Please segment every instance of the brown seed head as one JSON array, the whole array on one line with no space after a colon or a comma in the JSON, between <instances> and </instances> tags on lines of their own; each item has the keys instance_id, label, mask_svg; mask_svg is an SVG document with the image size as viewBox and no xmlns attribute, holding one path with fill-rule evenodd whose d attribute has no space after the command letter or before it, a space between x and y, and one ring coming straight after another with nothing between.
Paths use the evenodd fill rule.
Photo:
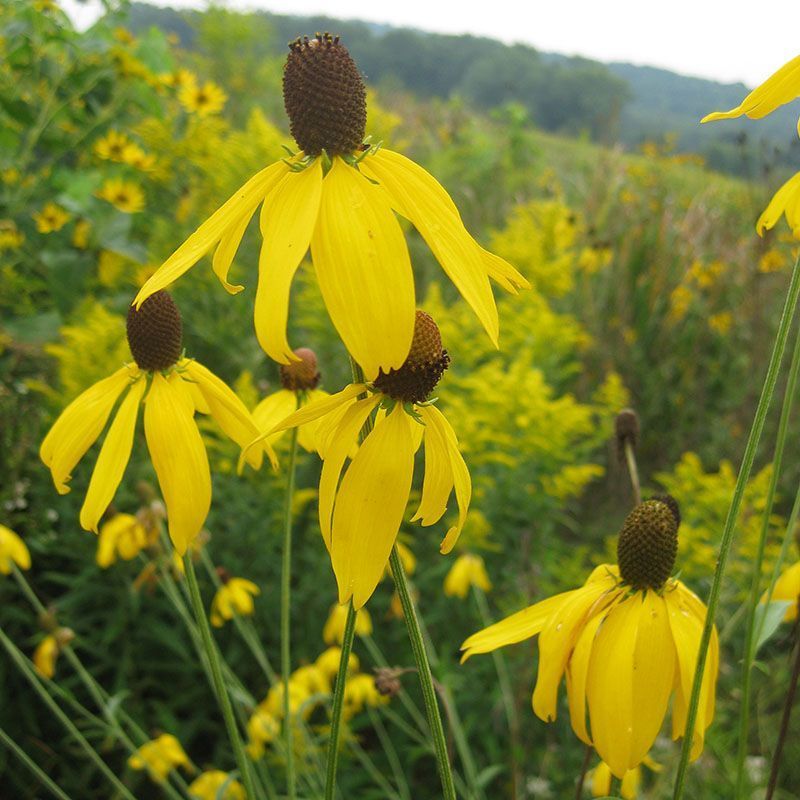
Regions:
<instances>
[{"instance_id":1,"label":"brown seed head","mask_svg":"<svg viewBox=\"0 0 800 800\"><path fill-rule=\"evenodd\" d=\"M405 670L397 668L385 667L380 667L375 669L375 675L374 680L376 689L382 696L393 697L399 693L402 687L400 678Z\"/></svg>"},{"instance_id":2,"label":"brown seed head","mask_svg":"<svg viewBox=\"0 0 800 800\"><path fill-rule=\"evenodd\" d=\"M363 81L355 63L346 48L334 37L326 32L312 38L300 38L289 44L290 52L284 68L283 85L284 104L290 123L291 133L300 148L308 155L319 155L323 149L331 156L354 153L362 144L366 126L366 92Z\"/></svg>"},{"instance_id":3,"label":"brown seed head","mask_svg":"<svg viewBox=\"0 0 800 800\"><path fill-rule=\"evenodd\" d=\"M146 299L137 311L133 305L129 308L127 318L127 336L130 349L136 364L142 369L148 371L162 371L172 366L180 359L182 351L182 322L179 310L171 296L165 290L160 290Z\"/></svg>"},{"instance_id":4,"label":"brown seed head","mask_svg":"<svg viewBox=\"0 0 800 800\"><path fill-rule=\"evenodd\" d=\"M618 455L620 462L624 462L625 456L625 448L627 442L634 448L637 444L640 430L639 418L635 410L630 408L625 408L618 413L615 419L615 435Z\"/></svg>"},{"instance_id":5,"label":"brown seed head","mask_svg":"<svg viewBox=\"0 0 800 800\"><path fill-rule=\"evenodd\" d=\"M662 587L672 572L677 552L678 541L677 535L680 518L677 502L671 497L667 495L642 502L633 509L625 519L618 539L617 558L621 576L626 583L637 589L651 588L657 590Z\"/></svg>"},{"instance_id":6,"label":"brown seed head","mask_svg":"<svg viewBox=\"0 0 800 800\"><path fill-rule=\"evenodd\" d=\"M423 311L417 309L412 342L408 357L400 368L391 370L387 373L380 371L374 382L375 387L392 398L406 402L421 402L426 400L440 380L450 361L447 351L443 349L440 331L432 317Z\"/></svg>"},{"instance_id":7,"label":"brown seed head","mask_svg":"<svg viewBox=\"0 0 800 800\"><path fill-rule=\"evenodd\" d=\"M297 348L293 353L301 360L280 366L280 378L283 388L292 391L306 391L316 388L321 378L317 363L317 359L314 351L308 348Z\"/></svg>"}]
</instances>

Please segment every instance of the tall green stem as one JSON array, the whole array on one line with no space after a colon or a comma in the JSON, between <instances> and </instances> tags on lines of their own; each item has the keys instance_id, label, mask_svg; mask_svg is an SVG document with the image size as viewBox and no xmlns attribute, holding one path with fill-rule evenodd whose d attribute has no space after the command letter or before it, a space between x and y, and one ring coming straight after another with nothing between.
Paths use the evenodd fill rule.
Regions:
<instances>
[{"instance_id":1,"label":"tall green stem","mask_svg":"<svg viewBox=\"0 0 800 800\"><path fill-rule=\"evenodd\" d=\"M249 766L225 681L223 677L220 660L205 611L199 589L190 550L184 556L185 572L195 618L200 631L202 641L209 663L218 700L248 800L256 800L258 796L255 791Z\"/></svg>"},{"instance_id":2,"label":"tall green stem","mask_svg":"<svg viewBox=\"0 0 800 800\"><path fill-rule=\"evenodd\" d=\"M289 683L291 666L290 618L291 604L291 563L292 541L292 504L295 482L298 430L295 426L291 431L291 436L286 491L284 501L284 530L281 587L281 664L283 689L284 735L286 754L287 791L289 800L296 800L296 780L294 764L293 732L292 728Z\"/></svg>"},{"instance_id":3,"label":"tall green stem","mask_svg":"<svg viewBox=\"0 0 800 800\"><path fill-rule=\"evenodd\" d=\"M335 793L339 751L339 736L340 732L344 693L355 630L355 623L356 613L351 600L350 601L347 614L343 636L340 661L334 691L326 773L325 800L333 800Z\"/></svg>"},{"instance_id":4,"label":"tall green stem","mask_svg":"<svg viewBox=\"0 0 800 800\"><path fill-rule=\"evenodd\" d=\"M752 669L755 658L754 650L756 617L760 593L760 582L763 561L778 479L780 474L788 428L800 367L800 328L798 326L789 374L785 390L773 458L773 467L767 494L766 502L753 570L750 593L747 607L745 645L742 661L741 688L738 741L736 788L735 798L744 798L745 768L749 728Z\"/></svg>"},{"instance_id":5,"label":"tall green stem","mask_svg":"<svg viewBox=\"0 0 800 800\"><path fill-rule=\"evenodd\" d=\"M53 795L61 800L71 800L67 794L59 788L32 758L21 748L17 744L1 727L0 730L0 741L14 753L17 757Z\"/></svg>"},{"instance_id":6,"label":"tall green stem","mask_svg":"<svg viewBox=\"0 0 800 800\"><path fill-rule=\"evenodd\" d=\"M749 479L758 444L762 433L766 417L772 398L787 340L800 292L800 258L794 266L785 304L781 316L764 383L752 426L747 441L732 500L721 539L716 568L708 600L706 618L698 650L697 660L685 727L680 760L677 772L673 798L679 800L683 795L686 775L708 649L716 615L722 581L746 484Z\"/></svg>"}]
</instances>

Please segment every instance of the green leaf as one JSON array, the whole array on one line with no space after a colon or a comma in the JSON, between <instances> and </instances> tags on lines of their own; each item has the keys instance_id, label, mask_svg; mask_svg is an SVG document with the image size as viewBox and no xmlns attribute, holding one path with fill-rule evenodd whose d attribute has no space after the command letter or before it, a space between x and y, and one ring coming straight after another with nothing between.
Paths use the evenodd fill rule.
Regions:
<instances>
[{"instance_id":1,"label":"green leaf","mask_svg":"<svg viewBox=\"0 0 800 800\"><path fill-rule=\"evenodd\" d=\"M754 658L762 646L774 635L781 623L789 606L791 605L791 601L772 601L767 605L761 604L756 608L755 621L755 630L760 630L760 635L754 645L752 656Z\"/></svg>"}]
</instances>

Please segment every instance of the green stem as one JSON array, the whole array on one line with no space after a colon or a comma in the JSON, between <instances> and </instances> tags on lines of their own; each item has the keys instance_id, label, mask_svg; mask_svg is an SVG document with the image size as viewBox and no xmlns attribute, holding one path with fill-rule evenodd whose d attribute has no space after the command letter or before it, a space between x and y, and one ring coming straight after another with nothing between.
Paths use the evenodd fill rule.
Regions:
<instances>
[{"instance_id":1,"label":"green stem","mask_svg":"<svg viewBox=\"0 0 800 800\"><path fill-rule=\"evenodd\" d=\"M208 659L217 696L234 754L245 789L246 795L250 800L256 800L257 796L246 756L225 681L223 677L219 655L216 648L202 601L190 551L184 555L185 572L194 614Z\"/></svg>"},{"instance_id":2,"label":"green stem","mask_svg":"<svg viewBox=\"0 0 800 800\"><path fill-rule=\"evenodd\" d=\"M408 589L407 579L396 546L390 555L390 564L394 581L399 595L417 669L436 756L437 764L443 791L443 797L447 800L455 800L455 791L452 772L448 757L446 741L429 663L425 649L422 634L414 605Z\"/></svg>"},{"instance_id":3,"label":"green stem","mask_svg":"<svg viewBox=\"0 0 800 800\"><path fill-rule=\"evenodd\" d=\"M61 800L71 800L67 794L61 790L28 754L18 746L10 736L0 727L0 739L28 768L36 777L53 795Z\"/></svg>"},{"instance_id":4,"label":"green stem","mask_svg":"<svg viewBox=\"0 0 800 800\"><path fill-rule=\"evenodd\" d=\"M411 794L399 757L392 741L382 721L379 713L372 708L368 707L367 710L373 727L377 734L390 765L399 792L404 800L411 800Z\"/></svg>"},{"instance_id":5,"label":"green stem","mask_svg":"<svg viewBox=\"0 0 800 800\"><path fill-rule=\"evenodd\" d=\"M290 628L291 594L292 508L292 504L295 482L298 430L295 426L291 431L291 438L288 468L288 479L284 501L284 531L281 588L281 664L283 688L284 733L286 757L287 789L289 800L296 800L296 780L294 762L289 684L291 667Z\"/></svg>"},{"instance_id":6,"label":"green stem","mask_svg":"<svg viewBox=\"0 0 800 800\"><path fill-rule=\"evenodd\" d=\"M763 560L778 480L780 474L788 428L800 367L800 328L798 326L789 374L785 390L773 458L773 467L766 498L766 502L753 571L749 599L747 604L745 646L742 660L741 691L738 737L736 788L735 798L744 797L745 765L749 729L752 670L755 655L754 650L756 618L760 592L760 583Z\"/></svg>"},{"instance_id":7,"label":"green stem","mask_svg":"<svg viewBox=\"0 0 800 800\"><path fill-rule=\"evenodd\" d=\"M93 747L45 689L35 671L26 658L0 628L0 641L17 666L52 713L61 723L81 748L119 793L128 800L137 800L118 778Z\"/></svg>"},{"instance_id":8,"label":"green stem","mask_svg":"<svg viewBox=\"0 0 800 800\"><path fill-rule=\"evenodd\" d=\"M634 504L638 506L641 502L641 493L640 482L637 463L633 445L628 437L624 444L625 458L634 498Z\"/></svg>"},{"instance_id":9,"label":"green stem","mask_svg":"<svg viewBox=\"0 0 800 800\"><path fill-rule=\"evenodd\" d=\"M773 394L800 290L800 258L794 266L785 304L781 316L764 383L752 426L747 441L732 500L721 539L716 568L708 600L706 618L698 650L698 654L683 740L680 760L675 781L673 800L680 800L683 794L693 735L698 709L703 676L710 641L716 615L722 581L745 488L750 476L756 452Z\"/></svg>"},{"instance_id":10,"label":"green stem","mask_svg":"<svg viewBox=\"0 0 800 800\"><path fill-rule=\"evenodd\" d=\"M349 604L341 648L341 656L333 696L332 713L326 773L325 800L334 800L339 751L339 738L342 714L344 693L350 657L355 631L355 623L356 613L351 600Z\"/></svg>"}]
</instances>

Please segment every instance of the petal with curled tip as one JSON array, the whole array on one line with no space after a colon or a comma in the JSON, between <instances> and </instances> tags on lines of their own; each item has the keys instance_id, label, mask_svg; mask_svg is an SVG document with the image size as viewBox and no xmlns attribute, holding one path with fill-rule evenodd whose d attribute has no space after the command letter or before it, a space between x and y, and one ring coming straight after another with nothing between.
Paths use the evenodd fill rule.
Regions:
<instances>
[{"instance_id":1,"label":"petal with curled tip","mask_svg":"<svg viewBox=\"0 0 800 800\"><path fill-rule=\"evenodd\" d=\"M269 431L279 424L297 409L297 393L286 389L280 389L261 400L253 410L252 417L259 431L263 433ZM282 436L283 431L266 436L266 441L273 445Z\"/></svg>"},{"instance_id":2,"label":"petal with curled tip","mask_svg":"<svg viewBox=\"0 0 800 800\"><path fill-rule=\"evenodd\" d=\"M429 416L427 408L423 407L417 409L425 424L424 437L425 469L420 504L411 521L420 520L423 526L431 525L438 521L445 513L448 499L453 488L454 482L448 444L439 426Z\"/></svg>"},{"instance_id":3,"label":"petal with curled tip","mask_svg":"<svg viewBox=\"0 0 800 800\"><path fill-rule=\"evenodd\" d=\"M785 213L787 222L794 233L800 233L800 172L798 172L780 187L758 219L756 226L758 235L763 236L765 231L773 228L780 218L781 214Z\"/></svg>"}]
</instances>

